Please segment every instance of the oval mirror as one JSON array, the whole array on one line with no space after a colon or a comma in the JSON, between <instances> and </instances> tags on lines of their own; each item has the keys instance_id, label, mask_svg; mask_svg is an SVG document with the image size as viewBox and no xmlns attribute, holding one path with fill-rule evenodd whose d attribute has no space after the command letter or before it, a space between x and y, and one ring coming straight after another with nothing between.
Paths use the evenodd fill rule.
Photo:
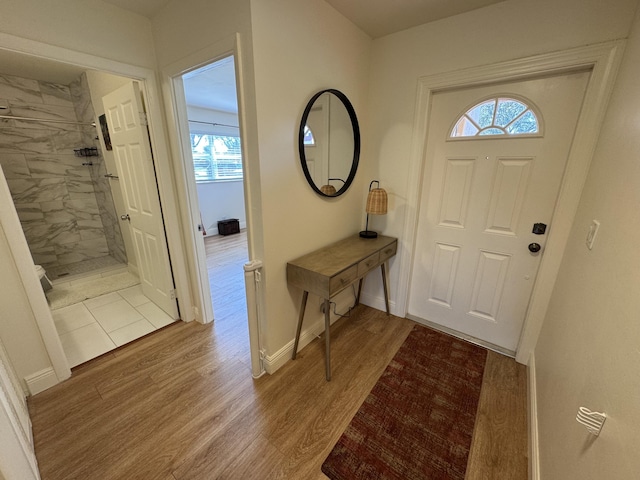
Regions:
<instances>
[{"instance_id":1,"label":"oval mirror","mask_svg":"<svg viewBox=\"0 0 640 480\"><path fill-rule=\"evenodd\" d=\"M354 108L346 96L340 90L328 89L319 92L312 97L305 108L300 124L298 139L299 154L303 171L308 182L315 192L325 197L334 197L343 194L349 187L355 176L359 160L360 146L360 131Z\"/></svg>"}]
</instances>

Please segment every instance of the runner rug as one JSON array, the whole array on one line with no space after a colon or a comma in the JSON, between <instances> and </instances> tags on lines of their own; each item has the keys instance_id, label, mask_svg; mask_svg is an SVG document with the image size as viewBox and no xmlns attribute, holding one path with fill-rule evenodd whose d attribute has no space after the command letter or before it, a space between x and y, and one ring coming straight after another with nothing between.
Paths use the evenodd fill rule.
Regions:
<instances>
[{"instance_id":1,"label":"runner rug","mask_svg":"<svg viewBox=\"0 0 640 480\"><path fill-rule=\"evenodd\" d=\"M322 472L333 480L464 480L472 438L487 351L483 348L421 326L416 325L383 373L322 466Z\"/></svg>"}]
</instances>

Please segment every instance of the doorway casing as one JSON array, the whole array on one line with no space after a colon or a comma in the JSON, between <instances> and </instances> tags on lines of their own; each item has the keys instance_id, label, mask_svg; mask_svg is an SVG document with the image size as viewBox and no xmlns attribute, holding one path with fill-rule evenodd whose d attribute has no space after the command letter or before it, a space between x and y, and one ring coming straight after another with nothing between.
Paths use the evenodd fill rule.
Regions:
<instances>
[{"instance_id":1,"label":"doorway casing","mask_svg":"<svg viewBox=\"0 0 640 480\"><path fill-rule=\"evenodd\" d=\"M173 156L176 160L174 172L180 197L185 200L181 213L185 223L185 244L190 262L195 267L190 271L191 290L194 296L193 313L197 321L205 324L214 320L204 248L197 240L202 234L198 229L200 218L197 206L197 193L190 153L190 145L182 140L189 137L189 128L182 75L230 56L234 57L240 135L242 144L243 177L249 261L252 271L261 270L260 254L262 250L259 215L259 196L260 188L258 171L252 167L258 156L248 141L248 101L249 93L246 88L245 67L240 35L235 33L190 55L185 56L162 70L162 83ZM247 305L249 325L249 342L253 377L258 377L264 372L261 337L264 306L263 289L256 289L256 296L247 297ZM260 271L257 278L263 277Z\"/></svg>"},{"instance_id":2,"label":"doorway casing","mask_svg":"<svg viewBox=\"0 0 640 480\"><path fill-rule=\"evenodd\" d=\"M554 228L550 232L529 304L516 353L516 361L526 365L534 348L544 319L564 252L597 141L597 135L605 114L607 105L622 56L625 41L615 41L601 44L534 56L512 61L423 77L419 78L414 122L407 190L407 207L404 219L403 246L400 258L398 296L396 304L396 314L406 316L408 309L409 284L414 256L419 201L421 192L426 139L429 126L431 96L436 92L465 87L469 87L587 69L592 71L574 136L553 217Z\"/></svg>"}]
</instances>

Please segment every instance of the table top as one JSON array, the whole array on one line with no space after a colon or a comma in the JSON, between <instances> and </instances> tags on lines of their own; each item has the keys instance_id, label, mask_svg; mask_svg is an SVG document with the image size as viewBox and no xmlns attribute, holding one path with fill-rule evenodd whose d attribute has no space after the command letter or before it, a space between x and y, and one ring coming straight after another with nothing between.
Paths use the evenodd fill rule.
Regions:
<instances>
[{"instance_id":1,"label":"table top","mask_svg":"<svg viewBox=\"0 0 640 480\"><path fill-rule=\"evenodd\" d=\"M350 267L355 263L396 242L396 238L379 235L378 237L371 239L367 238L363 238L358 235L354 235L319 249L289 262L290 265L307 270L312 271L324 276L331 277Z\"/></svg>"}]
</instances>

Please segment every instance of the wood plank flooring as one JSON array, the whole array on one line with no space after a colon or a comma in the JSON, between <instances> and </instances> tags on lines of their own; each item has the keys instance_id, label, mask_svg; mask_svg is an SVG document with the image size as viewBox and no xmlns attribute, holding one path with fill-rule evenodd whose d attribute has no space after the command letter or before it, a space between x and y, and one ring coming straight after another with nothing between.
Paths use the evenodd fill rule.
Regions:
<instances>
[{"instance_id":1,"label":"wood plank flooring","mask_svg":"<svg viewBox=\"0 0 640 480\"><path fill-rule=\"evenodd\" d=\"M332 328L332 382L324 381L323 340L316 340L273 375L255 380L251 378L246 320L243 315L223 315L210 325L177 323L73 370L72 379L29 399L37 456L43 480L79 479L176 480L191 479L324 480L320 466L394 354L410 331L414 323L361 305L353 311L351 318L339 320ZM526 479L526 384L524 367L505 357L490 352L487 362L467 479Z\"/></svg>"}]
</instances>

